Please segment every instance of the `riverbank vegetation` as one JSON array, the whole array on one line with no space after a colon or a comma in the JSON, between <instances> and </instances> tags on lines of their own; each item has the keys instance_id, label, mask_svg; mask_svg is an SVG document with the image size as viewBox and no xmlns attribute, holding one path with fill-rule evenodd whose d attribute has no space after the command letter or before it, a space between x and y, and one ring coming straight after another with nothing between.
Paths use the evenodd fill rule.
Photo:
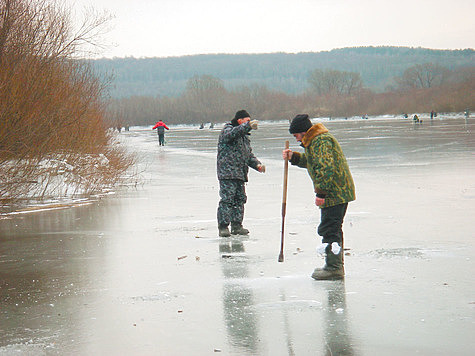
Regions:
<instances>
[{"instance_id":1,"label":"riverbank vegetation","mask_svg":"<svg viewBox=\"0 0 475 356\"><path fill-rule=\"evenodd\" d=\"M73 28L70 12L58 2L41 0L0 0L0 202L4 204L13 200L28 197L47 197L60 195L67 192L90 194L116 183L131 164L133 159L113 142L113 137L107 130L107 109L103 96L106 86L105 81L96 77L86 63L80 60L82 45L94 43L94 37L108 20L108 16L95 13L90 13L76 32Z\"/></svg>"},{"instance_id":2,"label":"riverbank vegetation","mask_svg":"<svg viewBox=\"0 0 475 356\"><path fill-rule=\"evenodd\" d=\"M470 66L457 68L453 70L433 63L425 63L409 67L401 76L393 78L394 85L383 92L376 92L365 87L359 72L316 69L308 74L309 89L301 94L290 94L260 85L243 86L232 90L226 89L222 79L209 75L194 76L188 79L184 93L177 97L165 97L137 96L112 100L111 105L112 115L119 126L132 125L150 125L160 118L171 124L181 123L223 122L231 119L235 111L245 107L256 118L267 120L291 119L297 113L307 113L313 117L341 117L391 114L395 115L418 112L461 112L471 108L475 101L475 66Z\"/></svg>"}]
</instances>

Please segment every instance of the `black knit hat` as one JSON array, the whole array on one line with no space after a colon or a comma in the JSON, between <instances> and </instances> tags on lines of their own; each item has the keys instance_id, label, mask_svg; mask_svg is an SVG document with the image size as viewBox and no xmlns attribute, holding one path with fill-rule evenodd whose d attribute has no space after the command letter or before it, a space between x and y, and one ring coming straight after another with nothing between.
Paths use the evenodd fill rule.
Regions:
<instances>
[{"instance_id":1,"label":"black knit hat","mask_svg":"<svg viewBox=\"0 0 475 356\"><path fill-rule=\"evenodd\" d=\"M292 121L290 125L289 132L292 134L298 133L305 132L312 127L312 124L307 114L298 114Z\"/></svg>"},{"instance_id":2,"label":"black knit hat","mask_svg":"<svg viewBox=\"0 0 475 356\"><path fill-rule=\"evenodd\" d=\"M234 119L241 119L245 118L250 117L250 114L245 110L240 110L236 112Z\"/></svg>"}]
</instances>

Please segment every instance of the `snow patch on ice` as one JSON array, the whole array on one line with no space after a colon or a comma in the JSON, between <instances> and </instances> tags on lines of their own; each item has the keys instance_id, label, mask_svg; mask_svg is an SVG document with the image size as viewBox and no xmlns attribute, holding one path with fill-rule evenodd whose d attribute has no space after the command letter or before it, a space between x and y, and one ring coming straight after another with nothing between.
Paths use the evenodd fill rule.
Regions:
<instances>
[{"instance_id":1,"label":"snow patch on ice","mask_svg":"<svg viewBox=\"0 0 475 356\"><path fill-rule=\"evenodd\" d=\"M326 248L328 245L328 243L325 243L321 244L321 245L317 247L317 253L321 255L325 255L326 253Z\"/></svg>"},{"instance_id":2,"label":"snow patch on ice","mask_svg":"<svg viewBox=\"0 0 475 356\"><path fill-rule=\"evenodd\" d=\"M341 249L340 245L337 242L333 242L331 246L331 250L333 254L337 255L339 254Z\"/></svg>"},{"instance_id":3,"label":"snow patch on ice","mask_svg":"<svg viewBox=\"0 0 475 356\"><path fill-rule=\"evenodd\" d=\"M331 250L333 254L337 255L339 254L341 250L341 246L336 242L333 242L331 245ZM326 255L326 249L328 245L328 243L324 243L317 247L317 253L321 255Z\"/></svg>"},{"instance_id":4,"label":"snow patch on ice","mask_svg":"<svg viewBox=\"0 0 475 356\"><path fill-rule=\"evenodd\" d=\"M370 254L379 257L393 258L397 257L410 258L423 258L424 256L423 252L421 249L415 248L397 248L393 249L381 249L375 250L370 252Z\"/></svg>"}]
</instances>

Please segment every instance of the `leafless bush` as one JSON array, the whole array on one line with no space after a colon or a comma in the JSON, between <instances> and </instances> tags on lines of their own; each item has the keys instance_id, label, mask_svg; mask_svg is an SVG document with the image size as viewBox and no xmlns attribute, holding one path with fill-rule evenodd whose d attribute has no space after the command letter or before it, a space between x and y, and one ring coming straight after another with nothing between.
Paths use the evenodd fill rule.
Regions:
<instances>
[{"instance_id":1,"label":"leafless bush","mask_svg":"<svg viewBox=\"0 0 475 356\"><path fill-rule=\"evenodd\" d=\"M104 119L107 112L102 97L105 89L104 84L95 77L86 63L76 58L82 44L93 44L93 36L108 19L104 16L92 16L74 33L69 12L56 1L36 0L0 0L0 193L0 198L17 198L30 191L43 174L49 177L54 174L50 165L48 172L40 163L57 157L73 167L90 171L84 178L83 187L89 187L90 191L100 186L99 181L110 181L114 171L119 172L130 164L124 152L110 150ZM124 168L112 163L108 171L94 170L95 164L93 159L88 169L84 157L109 154L108 162L124 163Z\"/></svg>"}]
</instances>

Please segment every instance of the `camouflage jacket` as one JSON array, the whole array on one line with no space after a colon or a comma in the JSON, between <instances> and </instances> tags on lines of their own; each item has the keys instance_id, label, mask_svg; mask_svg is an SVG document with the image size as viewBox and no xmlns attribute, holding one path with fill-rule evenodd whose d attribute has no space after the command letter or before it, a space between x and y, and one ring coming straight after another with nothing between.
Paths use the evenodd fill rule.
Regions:
<instances>
[{"instance_id":1,"label":"camouflage jacket","mask_svg":"<svg viewBox=\"0 0 475 356\"><path fill-rule=\"evenodd\" d=\"M314 185L314 189L318 196L325 197L325 204L320 208L323 208L349 202L355 200L355 186L346 159L338 142L323 124L317 123L307 131L302 140L302 145L305 149L305 153L294 152L290 161L294 165L307 169Z\"/></svg>"},{"instance_id":2,"label":"camouflage jacket","mask_svg":"<svg viewBox=\"0 0 475 356\"><path fill-rule=\"evenodd\" d=\"M230 179L241 180L247 182L248 180L248 173L249 167L257 170L257 167L262 163L253 155L250 143L249 134L251 130L249 123L241 124L243 125L234 126L230 123L226 123L220 134L218 142L217 163L217 174L219 180Z\"/></svg>"}]
</instances>

